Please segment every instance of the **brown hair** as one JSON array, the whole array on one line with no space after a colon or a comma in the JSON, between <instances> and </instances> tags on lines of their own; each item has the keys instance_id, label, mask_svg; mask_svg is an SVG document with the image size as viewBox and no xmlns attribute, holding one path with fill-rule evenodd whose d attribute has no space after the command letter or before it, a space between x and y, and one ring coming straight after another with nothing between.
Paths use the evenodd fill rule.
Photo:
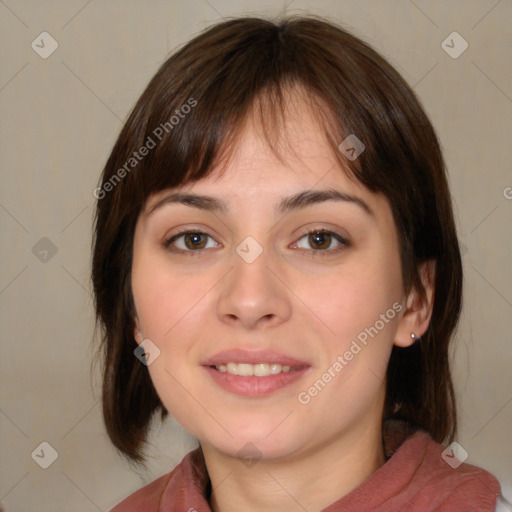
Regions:
<instances>
[{"instance_id":1,"label":"brown hair","mask_svg":"<svg viewBox=\"0 0 512 512\"><path fill-rule=\"evenodd\" d=\"M393 348L387 371L387 392L383 418L398 418L429 432L436 441L453 440L457 427L456 406L449 365L449 343L461 313L462 267L445 168L436 134L413 91L390 64L364 42L332 23L316 17L290 17L273 21L256 18L238 18L216 24L192 39L162 65L136 104L124 126L103 171L101 185L96 190L97 203L92 271L98 326L102 327L101 350L103 357L103 413L107 431L115 447L134 461L144 461L142 448L154 413L167 414L144 367L134 355L134 308L130 278L135 225L149 195L163 189L183 185L208 176L234 142L251 108L259 102L262 121L276 133L285 116L283 94L292 88L300 88L317 107L327 137L341 164L372 192L382 192L389 201L399 235L404 289L408 292L413 286L425 297L420 272L420 263L435 260L434 301L430 325L420 342L408 348ZM350 162L336 147L353 132L367 147L357 160Z\"/></svg>"}]
</instances>

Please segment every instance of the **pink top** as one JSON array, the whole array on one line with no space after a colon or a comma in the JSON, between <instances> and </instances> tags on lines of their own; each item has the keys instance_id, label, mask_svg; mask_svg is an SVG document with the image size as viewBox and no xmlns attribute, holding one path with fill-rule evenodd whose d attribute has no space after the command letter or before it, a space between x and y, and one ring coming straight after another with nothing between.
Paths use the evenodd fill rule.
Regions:
<instances>
[{"instance_id":1,"label":"pink top","mask_svg":"<svg viewBox=\"0 0 512 512\"><path fill-rule=\"evenodd\" d=\"M435 442L426 432L419 430L406 437L396 421L394 427L384 437L385 454L389 457L386 463L350 492L327 507L321 512L368 512L372 511L387 512L487 512L494 512L500 491L500 484L492 474L475 466L464 463L454 469L440 456L446 447ZM179 465L170 473L161 477L133 494L113 508L112 512L211 512L208 502L209 480L202 453L199 448L187 454Z\"/></svg>"}]
</instances>

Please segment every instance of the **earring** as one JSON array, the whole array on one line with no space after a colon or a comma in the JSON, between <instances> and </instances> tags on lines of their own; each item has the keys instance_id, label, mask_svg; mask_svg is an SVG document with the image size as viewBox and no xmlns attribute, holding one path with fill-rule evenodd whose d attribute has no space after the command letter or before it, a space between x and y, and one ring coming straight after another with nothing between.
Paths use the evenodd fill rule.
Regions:
<instances>
[{"instance_id":1,"label":"earring","mask_svg":"<svg viewBox=\"0 0 512 512\"><path fill-rule=\"evenodd\" d=\"M143 341L143 338L142 333L140 329L138 329L138 336L141 341Z\"/></svg>"},{"instance_id":2,"label":"earring","mask_svg":"<svg viewBox=\"0 0 512 512\"><path fill-rule=\"evenodd\" d=\"M411 337L415 342L419 340L420 339L415 333L411 333L410 335Z\"/></svg>"}]
</instances>

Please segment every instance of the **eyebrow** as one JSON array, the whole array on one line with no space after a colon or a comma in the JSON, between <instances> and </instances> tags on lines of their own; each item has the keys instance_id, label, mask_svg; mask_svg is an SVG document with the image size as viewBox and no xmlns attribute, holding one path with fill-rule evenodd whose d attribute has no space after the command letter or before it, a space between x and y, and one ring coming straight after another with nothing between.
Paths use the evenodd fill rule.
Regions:
<instances>
[{"instance_id":1,"label":"eyebrow","mask_svg":"<svg viewBox=\"0 0 512 512\"><path fill-rule=\"evenodd\" d=\"M355 204L362 208L368 215L375 216L374 212L364 200L358 197L333 189L327 189L323 190L309 190L303 191L282 199L275 209L276 214L283 214L317 204L329 201L346 202ZM228 213L229 208L226 202L217 198L211 196L174 192L166 196L152 206L145 215L148 216L158 209L165 205L172 204L181 204L206 211Z\"/></svg>"}]
</instances>

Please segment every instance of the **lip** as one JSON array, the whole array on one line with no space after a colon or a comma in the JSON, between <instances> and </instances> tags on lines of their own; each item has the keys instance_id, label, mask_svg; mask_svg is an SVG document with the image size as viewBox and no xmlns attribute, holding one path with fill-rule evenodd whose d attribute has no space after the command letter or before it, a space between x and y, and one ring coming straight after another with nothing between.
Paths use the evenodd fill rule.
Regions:
<instances>
[{"instance_id":1,"label":"lip","mask_svg":"<svg viewBox=\"0 0 512 512\"><path fill-rule=\"evenodd\" d=\"M255 398L268 396L281 390L295 382L308 373L311 367L308 363L275 351L266 351L242 350L238 349L223 351L206 360L202 365L213 381L224 390L238 395ZM255 364L262 363L275 363L295 368L296 370L262 377L233 375L226 372L221 372L213 367L230 362Z\"/></svg>"},{"instance_id":2,"label":"lip","mask_svg":"<svg viewBox=\"0 0 512 512\"><path fill-rule=\"evenodd\" d=\"M307 362L291 357L279 352L271 350L254 350L232 349L220 352L201 363L204 366L216 366L230 362L239 363L257 364L262 363L275 363L283 365L288 365L292 367L307 367L311 366Z\"/></svg>"}]
</instances>

